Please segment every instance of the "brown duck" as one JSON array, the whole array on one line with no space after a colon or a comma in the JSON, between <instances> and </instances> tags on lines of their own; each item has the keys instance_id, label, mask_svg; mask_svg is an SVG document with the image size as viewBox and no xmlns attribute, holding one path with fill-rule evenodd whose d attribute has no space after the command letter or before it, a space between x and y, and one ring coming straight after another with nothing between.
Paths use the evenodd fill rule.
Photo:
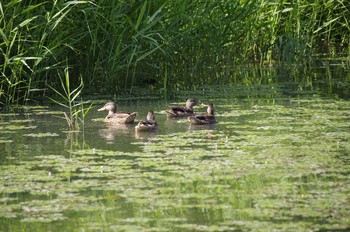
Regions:
<instances>
[{"instance_id":1,"label":"brown duck","mask_svg":"<svg viewBox=\"0 0 350 232\"><path fill-rule=\"evenodd\" d=\"M192 116L188 117L188 121L192 124L195 125L199 125L212 124L216 123L216 120L214 114L214 108L213 104L209 104L207 110L207 112L203 114L199 114Z\"/></svg>"},{"instance_id":2,"label":"brown duck","mask_svg":"<svg viewBox=\"0 0 350 232\"><path fill-rule=\"evenodd\" d=\"M100 111L108 111L108 115L106 117L104 121L112 124L119 123L125 123L123 124L133 123L137 115L137 112L130 113L124 112L116 112L116 104L113 102L108 102L101 108L97 110Z\"/></svg>"},{"instance_id":3,"label":"brown duck","mask_svg":"<svg viewBox=\"0 0 350 232\"><path fill-rule=\"evenodd\" d=\"M194 115L194 113L193 106L198 104L197 100L195 99L189 99L186 101L186 105L182 106L170 106L167 111L166 109L166 114L168 118L173 118L186 117Z\"/></svg>"},{"instance_id":4,"label":"brown duck","mask_svg":"<svg viewBox=\"0 0 350 232\"><path fill-rule=\"evenodd\" d=\"M140 131L152 131L158 128L158 126L155 120L155 116L153 111L149 111L147 115L147 120L141 120L135 128L135 130Z\"/></svg>"}]
</instances>

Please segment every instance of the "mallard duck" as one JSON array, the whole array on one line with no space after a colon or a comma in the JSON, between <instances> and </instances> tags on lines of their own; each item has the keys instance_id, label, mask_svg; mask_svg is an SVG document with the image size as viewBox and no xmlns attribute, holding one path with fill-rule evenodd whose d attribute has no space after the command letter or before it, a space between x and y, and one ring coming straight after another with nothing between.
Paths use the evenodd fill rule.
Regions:
<instances>
[{"instance_id":1,"label":"mallard duck","mask_svg":"<svg viewBox=\"0 0 350 232\"><path fill-rule=\"evenodd\" d=\"M133 123L137 115L137 112L130 113L122 112L116 112L116 104L113 102L108 102L101 108L97 110L100 111L108 111L108 114L105 119L105 122L112 123L112 124L117 123L125 123L125 124L129 123Z\"/></svg>"},{"instance_id":2,"label":"mallard duck","mask_svg":"<svg viewBox=\"0 0 350 232\"><path fill-rule=\"evenodd\" d=\"M140 131L151 131L157 129L158 126L156 122L155 121L155 116L153 111L149 111L147 115L147 120L141 120L135 128L135 130Z\"/></svg>"},{"instance_id":3,"label":"mallard duck","mask_svg":"<svg viewBox=\"0 0 350 232\"><path fill-rule=\"evenodd\" d=\"M214 114L214 108L213 104L209 104L207 110L207 112L203 114L200 114L188 117L188 120L191 124L198 125L212 124L216 123L216 120Z\"/></svg>"},{"instance_id":4,"label":"mallard duck","mask_svg":"<svg viewBox=\"0 0 350 232\"><path fill-rule=\"evenodd\" d=\"M188 99L185 106L171 106L166 112L168 118L185 117L191 116L195 114L194 113L193 106L199 103L197 101L196 99Z\"/></svg>"}]
</instances>

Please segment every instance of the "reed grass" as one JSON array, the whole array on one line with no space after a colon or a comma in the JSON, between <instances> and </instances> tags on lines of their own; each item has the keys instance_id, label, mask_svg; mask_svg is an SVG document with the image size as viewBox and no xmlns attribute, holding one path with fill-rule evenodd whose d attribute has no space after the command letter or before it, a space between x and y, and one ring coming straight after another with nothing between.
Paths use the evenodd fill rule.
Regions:
<instances>
[{"instance_id":1,"label":"reed grass","mask_svg":"<svg viewBox=\"0 0 350 232\"><path fill-rule=\"evenodd\" d=\"M55 103L67 109L69 113L63 112L65 121L66 120L68 127L70 131L75 131L79 130L84 127L85 118L87 114L92 107L93 103L90 103L89 108L84 108L84 105L89 103L82 101L81 94L84 87L84 83L82 77L80 77L80 83L77 87L73 88L71 86L71 81L69 73L69 68L64 69L64 77L60 77L61 90L50 85L47 86L54 92L55 92L59 99L55 99L50 97L49 99ZM80 98L80 101L77 100Z\"/></svg>"},{"instance_id":2,"label":"reed grass","mask_svg":"<svg viewBox=\"0 0 350 232\"><path fill-rule=\"evenodd\" d=\"M266 0L220 1L211 0L203 1L184 0L176 1L145 0L141 1L111 1L107 0L95 1L27 1L7 0L0 2L0 104L4 105L27 102L41 96L58 94L50 89L45 88L47 83L54 85L61 82L56 76L57 70L64 70L68 62L72 83L79 85L79 76L84 76L85 92L99 91L111 94L129 93L137 94L132 86L139 86L155 88L168 95L179 86L184 88L225 78L233 74L236 65L251 63L262 65L266 64L278 66L299 65L310 64L321 55L331 57L350 56L350 39L350 4L344 0L333 1L317 0L308 1L304 0L293 2L282 0L270 1Z\"/></svg>"}]
</instances>

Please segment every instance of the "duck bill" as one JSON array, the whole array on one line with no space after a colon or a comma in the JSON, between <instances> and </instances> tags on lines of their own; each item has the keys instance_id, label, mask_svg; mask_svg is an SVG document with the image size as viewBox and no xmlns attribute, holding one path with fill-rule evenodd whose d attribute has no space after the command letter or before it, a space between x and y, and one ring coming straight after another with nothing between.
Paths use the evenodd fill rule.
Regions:
<instances>
[{"instance_id":1,"label":"duck bill","mask_svg":"<svg viewBox=\"0 0 350 232\"><path fill-rule=\"evenodd\" d=\"M97 110L98 111L104 111L105 109L105 107L103 107Z\"/></svg>"}]
</instances>

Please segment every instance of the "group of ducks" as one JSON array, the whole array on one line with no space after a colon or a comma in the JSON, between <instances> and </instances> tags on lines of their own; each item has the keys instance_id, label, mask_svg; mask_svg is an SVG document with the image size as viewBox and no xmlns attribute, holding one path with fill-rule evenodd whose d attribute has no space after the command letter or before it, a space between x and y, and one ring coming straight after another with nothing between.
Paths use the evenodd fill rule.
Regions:
<instances>
[{"instance_id":1,"label":"group of ducks","mask_svg":"<svg viewBox=\"0 0 350 232\"><path fill-rule=\"evenodd\" d=\"M169 106L166 112L167 118L182 118L187 117L189 122L192 124L197 125L213 124L217 122L214 115L214 108L213 104L209 104L206 113L199 114L195 114L193 107L199 103L196 99L188 99L185 105L181 106ZM108 111L108 115L106 116L105 121L112 124L117 123L126 124L133 123L137 115L137 112L128 113L124 112L116 112L116 104L113 102L108 102L101 108L97 111ZM155 120L155 115L153 111L149 111L147 115L147 120L140 120L134 130L141 131L151 131L159 128Z\"/></svg>"}]
</instances>

